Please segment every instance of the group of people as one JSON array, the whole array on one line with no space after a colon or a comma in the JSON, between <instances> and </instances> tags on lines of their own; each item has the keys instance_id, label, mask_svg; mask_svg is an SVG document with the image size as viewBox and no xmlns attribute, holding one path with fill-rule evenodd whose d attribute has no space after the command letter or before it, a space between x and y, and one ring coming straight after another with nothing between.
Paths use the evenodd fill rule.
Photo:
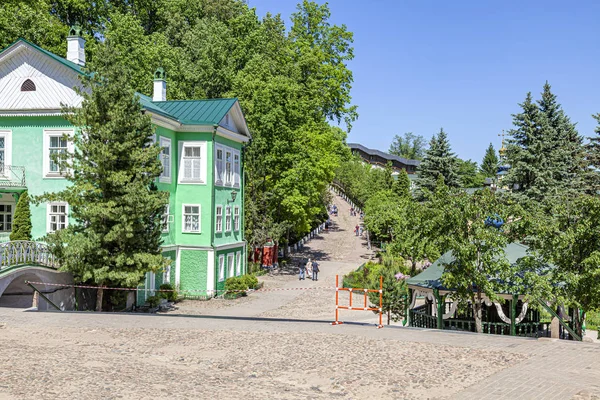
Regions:
<instances>
[{"instance_id":1,"label":"group of people","mask_svg":"<svg viewBox=\"0 0 600 400\"><path fill-rule=\"evenodd\" d=\"M336 205L334 204L329 206L328 205L328 210L330 215L338 216L338 209Z\"/></svg>"},{"instance_id":2,"label":"group of people","mask_svg":"<svg viewBox=\"0 0 600 400\"><path fill-rule=\"evenodd\" d=\"M319 265L316 261L309 258L306 264L301 261L299 264L299 280L305 280L305 276L313 277L312 278L313 281L318 281Z\"/></svg>"},{"instance_id":3,"label":"group of people","mask_svg":"<svg viewBox=\"0 0 600 400\"><path fill-rule=\"evenodd\" d=\"M363 228L362 226L357 224L355 227L354 232L356 236L362 236L363 232Z\"/></svg>"}]
</instances>

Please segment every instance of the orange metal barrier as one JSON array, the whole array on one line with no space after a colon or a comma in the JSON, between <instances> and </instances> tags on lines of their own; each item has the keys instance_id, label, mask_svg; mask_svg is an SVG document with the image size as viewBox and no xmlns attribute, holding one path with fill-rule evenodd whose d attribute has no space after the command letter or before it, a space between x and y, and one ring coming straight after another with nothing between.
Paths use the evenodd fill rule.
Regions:
<instances>
[{"instance_id":1,"label":"orange metal barrier","mask_svg":"<svg viewBox=\"0 0 600 400\"><path fill-rule=\"evenodd\" d=\"M378 328L382 328L382 304L383 282L383 276L380 277L380 290L374 289L350 288L339 287L339 276L336 274L336 290L335 297L336 301L335 320L331 325L336 325L343 324L343 322L339 320L339 309L366 311L378 311L379 315L379 323ZM368 307L368 293L379 292L379 308ZM364 307L353 307L353 292L362 292L364 295ZM339 291L345 291L349 292L349 306L339 306Z\"/></svg>"}]
</instances>

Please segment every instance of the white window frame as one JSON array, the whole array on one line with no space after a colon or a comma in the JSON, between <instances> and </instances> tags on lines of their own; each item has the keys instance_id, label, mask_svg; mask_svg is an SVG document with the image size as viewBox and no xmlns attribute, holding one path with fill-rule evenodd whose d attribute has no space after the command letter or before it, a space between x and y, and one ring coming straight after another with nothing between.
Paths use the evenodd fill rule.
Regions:
<instances>
[{"instance_id":1,"label":"white window frame","mask_svg":"<svg viewBox=\"0 0 600 400\"><path fill-rule=\"evenodd\" d=\"M148 299L147 298L155 295L156 285L155 277L155 273L150 271L151 272L147 272L146 276L145 289L145 299Z\"/></svg>"},{"instance_id":2,"label":"white window frame","mask_svg":"<svg viewBox=\"0 0 600 400\"><path fill-rule=\"evenodd\" d=\"M227 256L227 269L228 277L232 277L235 276L235 272L234 267L235 269L234 262L234 253L228 253Z\"/></svg>"},{"instance_id":3,"label":"white window frame","mask_svg":"<svg viewBox=\"0 0 600 400\"><path fill-rule=\"evenodd\" d=\"M241 157L240 152L236 150L236 151L233 152L233 186L239 189L241 180L240 175L240 171ZM236 161L237 158L237 163Z\"/></svg>"},{"instance_id":4,"label":"white window frame","mask_svg":"<svg viewBox=\"0 0 600 400\"><path fill-rule=\"evenodd\" d=\"M226 146L225 152L225 156L224 160L225 166L224 172L225 176L224 181L225 186L232 186L233 184L233 174L234 176L233 169L233 152L231 148L227 147ZM228 159L228 154L229 156L229 162Z\"/></svg>"},{"instance_id":5,"label":"white window frame","mask_svg":"<svg viewBox=\"0 0 600 400\"><path fill-rule=\"evenodd\" d=\"M74 134L74 130L70 129L44 129L43 134L44 134L43 141L43 173L45 178L64 179L66 174L70 171L64 171L54 172L50 171L50 137L62 137L63 135L67 135L69 139L67 141L67 152L72 154L74 146L72 139Z\"/></svg>"},{"instance_id":6,"label":"white window frame","mask_svg":"<svg viewBox=\"0 0 600 400\"><path fill-rule=\"evenodd\" d=\"M3 216L3 224L1 227L0 232L4 233L8 233L12 232L12 228L14 223L14 216L16 205L15 203L4 202L0 202L0 206L10 206L11 211L9 212L6 211L0 212ZM10 216L10 222L7 222L7 217ZM6 225L10 224L10 230L8 226Z\"/></svg>"},{"instance_id":7,"label":"white window frame","mask_svg":"<svg viewBox=\"0 0 600 400\"><path fill-rule=\"evenodd\" d=\"M216 208L215 229L216 233L222 233L223 229L223 206L221 205L217 205Z\"/></svg>"},{"instance_id":8,"label":"white window frame","mask_svg":"<svg viewBox=\"0 0 600 400\"><path fill-rule=\"evenodd\" d=\"M159 139L159 145L161 149L160 158L161 163L163 166L163 170L159 178L159 182L164 183L171 183L172 169L172 152L171 139L166 137L161 136ZM163 154L164 149L168 149L169 154L168 155L168 159L165 164L165 157L164 152ZM165 165L167 165L167 173L165 173Z\"/></svg>"},{"instance_id":9,"label":"white window frame","mask_svg":"<svg viewBox=\"0 0 600 400\"><path fill-rule=\"evenodd\" d=\"M232 215L231 206L227 206L225 209L225 232L231 232L232 228Z\"/></svg>"},{"instance_id":10,"label":"white window frame","mask_svg":"<svg viewBox=\"0 0 600 400\"><path fill-rule=\"evenodd\" d=\"M207 179L206 180L207 170L207 149L206 151L207 141L179 141L178 183L181 184L195 184L206 185ZM186 179L184 175L185 174L184 167L184 160L185 148L188 147L200 147L200 175L198 179Z\"/></svg>"},{"instance_id":11,"label":"white window frame","mask_svg":"<svg viewBox=\"0 0 600 400\"><path fill-rule=\"evenodd\" d=\"M49 233L53 233L56 231L51 229L51 215L61 215L59 214L55 214L51 212L52 206L65 206L65 225L63 229L67 228L69 224L68 216L69 214L69 206L67 202L50 202L46 204L46 232Z\"/></svg>"},{"instance_id":12,"label":"white window frame","mask_svg":"<svg viewBox=\"0 0 600 400\"><path fill-rule=\"evenodd\" d=\"M12 165L12 130L0 130L0 137L4 137L4 167ZM8 177L9 173L6 168L0 168L0 176Z\"/></svg>"},{"instance_id":13,"label":"white window frame","mask_svg":"<svg viewBox=\"0 0 600 400\"><path fill-rule=\"evenodd\" d=\"M241 253L239 250L236 254L236 276L241 276L242 274L242 266Z\"/></svg>"},{"instance_id":14,"label":"white window frame","mask_svg":"<svg viewBox=\"0 0 600 400\"><path fill-rule=\"evenodd\" d=\"M224 185L225 163L224 165L225 157L225 147L219 144L215 144L214 158L215 162L214 161L215 166L214 170L215 178L215 185L222 186ZM218 158L219 150L221 153L221 159ZM219 175L219 171L221 172Z\"/></svg>"},{"instance_id":15,"label":"white window frame","mask_svg":"<svg viewBox=\"0 0 600 400\"><path fill-rule=\"evenodd\" d=\"M161 231L164 233L168 233L169 231L170 215L170 206L168 203L165 207L161 220Z\"/></svg>"},{"instance_id":16,"label":"white window frame","mask_svg":"<svg viewBox=\"0 0 600 400\"><path fill-rule=\"evenodd\" d=\"M201 219L202 213L200 204L182 204L182 233L191 233L196 234L201 233ZM198 207L198 230L193 230L195 231L190 230L186 230L186 224L185 219L186 215L185 210L186 207Z\"/></svg>"},{"instance_id":17,"label":"white window frame","mask_svg":"<svg viewBox=\"0 0 600 400\"><path fill-rule=\"evenodd\" d=\"M233 226L234 224L234 231L239 231L240 229L240 208L239 206L235 206L234 209L233 219L234 221Z\"/></svg>"},{"instance_id":18,"label":"white window frame","mask_svg":"<svg viewBox=\"0 0 600 400\"><path fill-rule=\"evenodd\" d=\"M219 282L221 282L225 280L225 261L224 256L225 255L221 254L218 259L218 276Z\"/></svg>"}]
</instances>

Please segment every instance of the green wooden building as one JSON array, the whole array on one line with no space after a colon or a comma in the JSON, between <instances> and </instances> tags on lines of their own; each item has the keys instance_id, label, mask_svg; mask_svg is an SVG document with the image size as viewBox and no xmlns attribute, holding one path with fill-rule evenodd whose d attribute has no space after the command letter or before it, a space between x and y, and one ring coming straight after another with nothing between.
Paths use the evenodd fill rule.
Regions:
<instances>
[{"instance_id":1,"label":"green wooden building","mask_svg":"<svg viewBox=\"0 0 600 400\"><path fill-rule=\"evenodd\" d=\"M170 199L163 218L163 254L172 260L171 267L159 274L147 274L145 286L156 289L162 282L170 282L183 291L192 291L199 296L210 296L223 287L226 278L244 274L246 270L246 243L244 239L244 213L243 148L251 137L238 101L234 98L181 101L167 100L167 82L164 72L160 69L147 79L155 81L152 96L139 94L141 104L155 126L155 138L162 148L163 172L157 183L158 189L170 192ZM56 164L51 159L50 154L72 150L71 145L63 136L77 134L76 129L61 116L61 105L78 106L83 99L73 89L80 85L79 76L84 73L81 68L85 63L85 42L73 28L67 40L67 59L57 56L22 38L0 52L0 241L9 241L17 198L25 189L33 196L65 188L68 183ZM39 240L46 234L66 227L69 223L69 204L56 202L31 206L34 240ZM141 292L137 302L143 302L150 293Z\"/></svg>"}]
</instances>

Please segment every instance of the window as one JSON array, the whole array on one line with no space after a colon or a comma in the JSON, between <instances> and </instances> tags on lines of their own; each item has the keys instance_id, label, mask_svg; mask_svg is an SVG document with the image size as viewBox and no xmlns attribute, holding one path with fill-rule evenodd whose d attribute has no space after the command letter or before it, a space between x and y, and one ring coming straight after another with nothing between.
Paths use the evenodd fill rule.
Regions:
<instances>
[{"instance_id":1,"label":"window","mask_svg":"<svg viewBox=\"0 0 600 400\"><path fill-rule=\"evenodd\" d=\"M160 142L161 152L160 159L162 164L163 170L159 179L159 182L171 183L171 140L164 137L160 137Z\"/></svg>"},{"instance_id":2,"label":"window","mask_svg":"<svg viewBox=\"0 0 600 400\"><path fill-rule=\"evenodd\" d=\"M217 206L216 209L216 228L215 226L216 232L222 232L222 206Z\"/></svg>"},{"instance_id":3,"label":"window","mask_svg":"<svg viewBox=\"0 0 600 400\"><path fill-rule=\"evenodd\" d=\"M230 232L231 230L231 207L227 206L229 207L226 207L226 213L225 226L225 230L226 232Z\"/></svg>"},{"instance_id":4,"label":"window","mask_svg":"<svg viewBox=\"0 0 600 400\"><path fill-rule=\"evenodd\" d=\"M232 181L232 155L231 151L226 151L226 155L225 164L226 165L225 170L225 181L226 185L231 185Z\"/></svg>"},{"instance_id":5,"label":"window","mask_svg":"<svg viewBox=\"0 0 600 400\"><path fill-rule=\"evenodd\" d=\"M44 173L46 177L62 178L65 172L59 165L59 159L64 159L72 149L73 143L68 139L68 135L73 133L56 130L48 130L44 132Z\"/></svg>"},{"instance_id":6,"label":"window","mask_svg":"<svg viewBox=\"0 0 600 400\"><path fill-rule=\"evenodd\" d=\"M21 91L24 92L32 91L36 91L36 86L34 82L32 80L28 79L24 81L21 87Z\"/></svg>"},{"instance_id":7,"label":"window","mask_svg":"<svg viewBox=\"0 0 600 400\"><path fill-rule=\"evenodd\" d=\"M235 254L231 253L227 255L228 276L229 277L233 277L234 275L234 255Z\"/></svg>"},{"instance_id":8,"label":"window","mask_svg":"<svg viewBox=\"0 0 600 400\"><path fill-rule=\"evenodd\" d=\"M13 209L13 205L9 204L0 204L0 232L11 232L12 230Z\"/></svg>"},{"instance_id":9,"label":"window","mask_svg":"<svg viewBox=\"0 0 600 400\"><path fill-rule=\"evenodd\" d=\"M154 296L155 292L155 273L153 272L149 272L146 274L145 291L145 296L146 298L152 296Z\"/></svg>"},{"instance_id":10,"label":"window","mask_svg":"<svg viewBox=\"0 0 600 400\"><path fill-rule=\"evenodd\" d=\"M68 226L68 219L67 215L68 211L68 203L48 203L47 208L48 217L47 219L48 223L47 230L48 233L55 232L59 230L64 229Z\"/></svg>"},{"instance_id":11,"label":"window","mask_svg":"<svg viewBox=\"0 0 600 400\"><path fill-rule=\"evenodd\" d=\"M224 258L224 255L220 255L218 261L218 271L219 281L223 281L225 278Z\"/></svg>"},{"instance_id":12,"label":"window","mask_svg":"<svg viewBox=\"0 0 600 400\"><path fill-rule=\"evenodd\" d=\"M164 209L164 210L161 221L162 228L162 232L169 232L169 205L167 204Z\"/></svg>"},{"instance_id":13,"label":"window","mask_svg":"<svg viewBox=\"0 0 600 400\"><path fill-rule=\"evenodd\" d=\"M9 171L7 171L7 166L11 166L11 160L12 152L11 145L12 131L0 131L0 175L8 175Z\"/></svg>"},{"instance_id":14,"label":"window","mask_svg":"<svg viewBox=\"0 0 600 400\"><path fill-rule=\"evenodd\" d=\"M223 149L218 147L217 146L216 153L216 159L215 163L216 173L216 180L219 185L222 185L223 181Z\"/></svg>"},{"instance_id":15,"label":"window","mask_svg":"<svg viewBox=\"0 0 600 400\"><path fill-rule=\"evenodd\" d=\"M237 207L234 207L234 229L235 231L239 231L240 229L240 216L239 207L235 206Z\"/></svg>"},{"instance_id":16,"label":"window","mask_svg":"<svg viewBox=\"0 0 600 400\"><path fill-rule=\"evenodd\" d=\"M187 205L185 204L182 206L183 210L183 232L192 233L200 233L200 205Z\"/></svg>"},{"instance_id":17,"label":"window","mask_svg":"<svg viewBox=\"0 0 600 400\"><path fill-rule=\"evenodd\" d=\"M240 155L238 152L234 153L234 186L239 187L240 183Z\"/></svg>"},{"instance_id":18,"label":"window","mask_svg":"<svg viewBox=\"0 0 600 400\"><path fill-rule=\"evenodd\" d=\"M237 252L236 255L236 275L239 276L242 274L241 253L242 252Z\"/></svg>"},{"instance_id":19,"label":"window","mask_svg":"<svg viewBox=\"0 0 600 400\"><path fill-rule=\"evenodd\" d=\"M206 159L207 161L206 145L206 141L193 141L181 142L180 140L179 145L179 165L178 182L182 184L206 184Z\"/></svg>"}]
</instances>

